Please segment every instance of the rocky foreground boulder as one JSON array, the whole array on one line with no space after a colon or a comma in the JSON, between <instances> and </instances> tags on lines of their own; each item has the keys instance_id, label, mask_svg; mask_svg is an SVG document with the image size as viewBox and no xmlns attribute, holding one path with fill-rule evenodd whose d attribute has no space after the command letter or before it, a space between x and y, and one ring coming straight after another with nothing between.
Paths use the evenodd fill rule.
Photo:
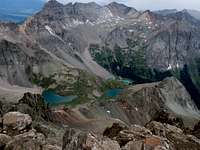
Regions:
<instances>
[{"instance_id":1,"label":"rocky foreground boulder","mask_svg":"<svg viewBox=\"0 0 200 150\"><path fill-rule=\"evenodd\" d=\"M50 145L47 142L46 144L46 139L44 135L40 133L38 133L34 130L30 130L30 131L23 134L22 134L12 137L12 140L7 143L5 147L5 150L60 150L60 148L56 146Z\"/></svg>"},{"instance_id":2,"label":"rocky foreground boulder","mask_svg":"<svg viewBox=\"0 0 200 150\"><path fill-rule=\"evenodd\" d=\"M0 149L11 150L60 150L61 148L57 145L51 144L50 143L47 136L37 130L33 128L32 121L33 121L30 115L21 113L19 112L9 112L5 114L4 113L1 124L2 126L0 136ZM58 145L59 141L56 141Z\"/></svg>"},{"instance_id":3,"label":"rocky foreground boulder","mask_svg":"<svg viewBox=\"0 0 200 150\"><path fill-rule=\"evenodd\" d=\"M106 129L103 134L99 133L95 133L71 128L67 127L65 133L63 137L63 143L62 147L55 144L50 143L47 138L44 134L40 133L34 129L30 129L29 131L13 136L11 136L4 134L0 134L0 148L3 150L65 150L200 150L200 139L192 135L184 134L184 131L179 128L163 123L165 124L154 121L150 121L145 127L138 125L132 125L128 127L120 125L116 123Z\"/></svg>"},{"instance_id":4,"label":"rocky foreground boulder","mask_svg":"<svg viewBox=\"0 0 200 150\"><path fill-rule=\"evenodd\" d=\"M68 128L63 138L63 150L99 150L120 150L120 148L119 144L115 141L101 135L94 134L92 133L88 133L81 131L73 129Z\"/></svg>"},{"instance_id":5,"label":"rocky foreground boulder","mask_svg":"<svg viewBox=\"0 0 200 150\"><path fill-rule=\"evenodd\" d=\"M200 139L198 139L192 135L186 135L181 129L171 125L167 124L163 124L158 122L152 121L144 127L137 125L133 125L129 127L122 127L118 124L115 124L111 127L106 129L103 135L96 134L92 133L88 133L81 131L73 129L67 129L67 130L63 138L63 149L66 150L200 150Z\"/></svg>"},{"instance_id":6,"label":"rocky foreground boulder","mask_svg":"<svg viewBox=\"0 0 200 150\"><path fill-rule=\"evenodd\" d=\"M123 125L118 123L114 123L111 127L106 128L103 133L99 132L95 132L91 130L86 130L78 128L79 127L73 128L60 125L59 124L59 128L63 128L64 135L63 135L54 122L37 122L36 126L36 120L32 119L30 115L19 112L9 112L4 114L2 120L1 124L0 143L0 149L5 150L73 150L200 150L200 139L198 138L199 132L199 124L195 125L194 130L190 130L190 132L186 133L184 128L179 128L179 123L177 124L176 120L171 120L166 117L166 123L163 121L165 116L170 117L165 114L157 117L157 121L151 121L144 126L134 124L130 125ZM161 122L156 122L160 119L161 117ZM169 123L173 125L168 124Z\"/></svg>"},{"instance_id":7,"label":"rocky foreground boulder","mask_svg":"<svg viewBox=\"0 0 200 150\"><path fill-rule=\"evenodd\" d=\"M3 117L3 128L6 130L16 130L20 131L26 128L31 125L32 122L32 118L27 114L23 114L19 112L10 112L6 114Z\"/></svg>"}]
</instances>

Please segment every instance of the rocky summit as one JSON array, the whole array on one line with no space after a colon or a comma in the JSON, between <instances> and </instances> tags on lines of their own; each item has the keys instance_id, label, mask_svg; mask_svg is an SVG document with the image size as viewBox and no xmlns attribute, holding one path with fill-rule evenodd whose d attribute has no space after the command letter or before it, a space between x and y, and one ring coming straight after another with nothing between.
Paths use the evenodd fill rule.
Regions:
<instances>
[{"instance_id":1,"label":"rocky summit","mask_svg":"<svg viewBox=\"0 0 200 150\"><path fill-rule=\"evenodd\" d=\"M2 7L10 7L7 3L0 2L0 132L0 149L5 150L200 150L200 46L200 27L199 12L191 9L178 10L174 9L168 9L156 11L147 10L143 11L115 2L104 5L98 4L94 2L84 3L79 2L63 4L55 0L50 0L45 3L43 8L39 9L44 2L38 0L26 6L26 2L21 8L14 2L11 9L16 9L20 14L25 10L32 13L25 20L19 23L6 21L1 19ZM34 3L33 10L27 10Z\"/></svg>"}]
</instances>

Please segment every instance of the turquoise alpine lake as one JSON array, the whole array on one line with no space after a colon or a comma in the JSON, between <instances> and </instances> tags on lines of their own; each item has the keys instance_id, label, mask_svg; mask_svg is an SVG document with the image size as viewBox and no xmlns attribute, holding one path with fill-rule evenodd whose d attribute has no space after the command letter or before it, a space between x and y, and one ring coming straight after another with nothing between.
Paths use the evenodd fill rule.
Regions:
<instances>
[{"instance_id":1,"label":"turquoise alpine lake","mask_svg":"<svg viewBox=\"0 0 200 150\"><path fill-rule=\"evenodd\" d=\"M115 97L122 93L123 91L123 89L109 89L111 90L107 90L105 94L105 96L110 97Z\"/></svg>"},{"instance_id":2,"label":"turquoise alpine lake","mask_svg":"<svg viewBox=\"0 0 200 150\"><path fill-rule=\"evenodd\" d=\"M78 97L76 96L61 96L57 94L53 91L49 90L45 90L44 92L43 90L42 96L46 102L50 104L50 105L54 105L67 103L72 101Z\"/></svg>"}]
</instances>

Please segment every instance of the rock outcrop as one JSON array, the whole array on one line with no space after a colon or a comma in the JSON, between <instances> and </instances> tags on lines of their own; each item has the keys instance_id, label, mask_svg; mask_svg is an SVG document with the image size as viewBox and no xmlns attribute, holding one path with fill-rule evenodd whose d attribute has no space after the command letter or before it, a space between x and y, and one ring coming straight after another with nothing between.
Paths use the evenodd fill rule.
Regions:
<instances>
[{"instance_id":1,"label":"rock outcrop","mask_svg":"<svg viewBox=\"0 0 200 150\"><path fill-rule=\"evenodd\" d=\"M32 123L32 118L27 114L23 114L19 112L10 112L6 113L3 117L3 129L6 130L15 130L20 131L26 129L28 126L29 128Z\"/></svg>"},{"instance_id":2,"label":"rock outcrop","mask_svg":"<svg viewBox=\"0 0 200 150\"><path fill-rule=\"evenodd\" d=\"M183 134L183 131L179 128L172 126L168 124L163 124L156 122L151 122L145 126L151 130L153 134L167 138L173 146L173 148L178 150L185 149L197 150L200 149L199 147L200 141L195 136L191 135L187 135Z\"/></svg>"},{"instance_id":3,"label":"rock outcrop","mask_svg":"<svg viewBox=\"0 0 200 150\"><path fill-rule=\"evenodd\" d=\"M192 134L196 136L198 138L200 138L200 122L198 122L194 127L194 131L193 129Z\"/></svg>"},{"instance_id":4,"label":"rock outcrop","mask_svg":"<svg viewBox=\"0 0 200 150\"><path fill-rule=\"evenodd\" d=\"M91 133L87 133L80 131L79 131L72 129L67 129L63 138L63 150L81 150L83 149L88 150L92 149L91 150L95 149L100 150L111 150L115 149L116 150L120 150L120 146L119 145L116 141L112 141L111 139L104 137L100 135L98 135Z\"/></svg>"},{"instance_id":5,"label":"rock outcrop","mask_svg":"<svg viewBox=\"0 0 200 150\"><path fill-rule=\"evenodd\" d=\"M62 149L56 146L50 145L47 143L44 135L40 133L36 133L36 131L32 130L29 131L29 132L15 136L12 139L12 140L7 143L5 147L5 150L28 150L26 149L35 150L60 150Z\"/></svg>"},{"instance_id":6,"label":"rock outcrop","mask_svg":"<svg viewBox=\"0 0 200 150\"><path fill-rule=\"evenodd\" d=\"M37 94L25 93L22 99L19 100L19 104L17 106L18 111L20 111L25 112L30 114L32 118L36 120L37 119L42 119L47 121L51 121L53 120L52 115L52 113L49 106L47 105L49 104L46 104L44 99L43 98L40 94ZM27 110L26 108L27 106Z\"/></svg>"},{"instance_id":7,"label":"rock outcrop","mask_svg":"<svg viewBox=\"0 0 200 150\"><path fill-rule=\"evenodd\" d=\"M57 139L57 135L55 134L49 133L48 135L47 129L45 132L44 128L45 130L44 126L42 131L41 128L39 129L38 126L32 124L32 118L27 114L23 114L19 112L7 112L3 117L2 127L0 137L0 148L3 150L28 150L26 149L35 150L40 150L38 149L47 150L61 150L62 140L62 133L57 133L61 136L60 139ZM48 129L54 131L59 131L56 129L56 125L53 125L55 126L51 128L49 124ZM45 124L43 121L43 127ZM34 124L36 123L35 121Z\"/></svg>"},{"instance_id":8,"label":"rock outcrop","mask_svg":"<svg viewBox=\"0 0 200 150\"><path fill-rule=\"evenodd\" d=\"M153 150L151 149L158 150L182 150L186 149L195 150L199 150L200 140L195 137L191 135L185 135L181 129L174 126L153 121L147 124L146 128L138 125L133 125L129 127L123 127L119 125L115 124L110 128L107 128L104 133L105 138L100 135L92 133L87 133L82 131L78 131L73 129L67 129L63 139L64 144L63 149L77 150L86 149L109 150L113 149L120 150Z\"/></svg>"},{"instance_id":9,"label":"rock outcrop","mask_svg":"<svg viewBox=\"0 0 200 150\"><path fill-rule=\"evenodd\" d=\"M45 102L43 98L40 94L34 94L27 92L29 93L24 93L24 95L21 99L14 103L15 102L3 102L5 101L0 102L0 113L2 116L10 112L19 112L23 113L28 114L34 119L32 120L40 120L51 121L53 120L52 115L52 113L50 107Z\"/></svg>"},{"instance_id":10,"label":"rock outcrop","mask_svg":"<svg viewBox=\"0 0 200 150\"><path fill-rule=\"evenodd\" d=\"M5 134L0 134L0 149L4 149L4 148L8 142L12 140L13 139L9 136Z\"/></svg>"}]
</instances>

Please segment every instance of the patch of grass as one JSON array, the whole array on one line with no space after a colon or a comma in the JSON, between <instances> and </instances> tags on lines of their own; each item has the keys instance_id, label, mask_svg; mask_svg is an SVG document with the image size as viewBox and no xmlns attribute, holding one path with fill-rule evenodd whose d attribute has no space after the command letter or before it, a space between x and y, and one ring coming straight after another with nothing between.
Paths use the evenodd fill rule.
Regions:
<instances>
[{"instance_id":1,"label":"patch of grass","mask_svg":"<svg viewBox=\"0 0 200 150\"><path fill-rule=\"evenodd\" d=\"M84 104L90 101L88 98L88 97L81 96L83 97L79 97L70 102L64 104L67 106L74 107L76 107L78 105Z\"/></svg>"},{"instance_id":2,"label":"patch of grass","mask_svg":"<svg viewBox=\"0 0 200 150\"><path fill-rule=\"evenodd\" d=\"M31 80L32 83L35 84L44 88L48 88L51 84L56 83L56 81L57 80L53 79L53 76L47 77L46 77L41 74L33 74L30 80Z\"/></svg>"},{"instance_id":3,"label":"patch of grass","mask_svg":"<svg viewBox=\"0 0 200 150\"><path fill-rule=\"evenodd\" d=\"M110 89L122 89L126 87L126 86L122 81L110 79L105 81L104 81L101 86L100 88L102 92L105 92Z\"/></svg>"}]
</instances>

